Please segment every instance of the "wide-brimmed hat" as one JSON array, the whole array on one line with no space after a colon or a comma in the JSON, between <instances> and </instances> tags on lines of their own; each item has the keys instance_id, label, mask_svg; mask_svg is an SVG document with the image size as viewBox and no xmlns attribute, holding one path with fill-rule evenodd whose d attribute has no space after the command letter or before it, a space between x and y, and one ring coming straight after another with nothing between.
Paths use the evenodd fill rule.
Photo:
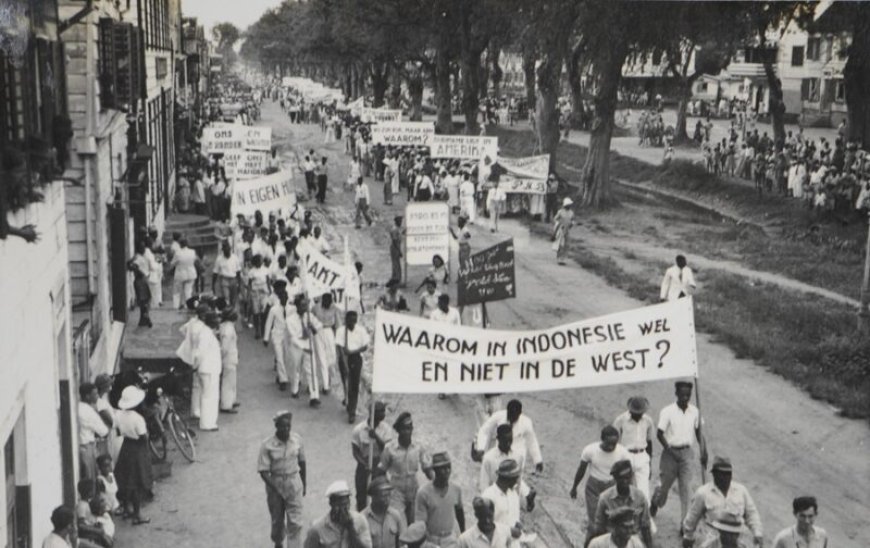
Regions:
<instances>
[{"instance_id":1,"label":"wide-brimmed hat","mask_svg":"<svg viewBox=\"0 0 870 548\"><path fill-rule=\"evenodd\" d=\"M432 468L436 468L443 467L451 465L451 461L449 456L447 452L440 452L432 455Z\"/></svg>"},{"instance_id":2,"label":"wide-brimmed hat","mask_svg":"<svg viewBox=\"0 0 870 548\"><path fill-rule=\"evenodd\" d=\"M734 533L741 533L743 529L743 520L739 515L729 512L721 512L718 516L711 524L713 528L722 531Z\"/></svg>"},{"instance_id":3,"label":"wide-brimmed hat","mask_svg":"<svg viewBox=\"0 0 870 548\"><path fill-rule=\"evenodd\" d=\"M128 410L135 408L143 401L146 395L144 391L137 386L131 385L123 389L118 405L119 409Z\"/></svg>"},{"instance_id":4,"label":"wide-brimmed hat","mask_svg":"<svg viewBox=\"0 0 870 548\"><path fill-rule=\"evenodd\" d=\"M630 397L627 403L628 410L634 414L642 414L646 412L649 408L649 401L644 397L640 396Z\"/></svg>"},{"instance_id":5,"label":"wide-brimmed hat","mask_svg":"<svg viewBox=\"0 0 870 548\"><path fill-rule=\"evenodd\" d=\"M567 207L573 205L573 203L574 203L572 199L568 197L565 197L563 200L562 205L563 207Z\"/></svg>"},{"instance_id":6,"label":"wide-brimmed hat","mask_svg":"<svg viewBox=\"0 0 870 548\"><path fill-rule=\"evenodd\" d=\"M733 471L731 460L729 458L720 456L714 456L711 469L712 471L729 472Z\"/></svg>"},{"instance_id":7,"label":"wide-brimmed hat","mask_svg":"<svg viewBox=\"0 0 870 548\"><path fill-rule=\"evenodd\" d=\"M393 488L391 484L385 476L378 476L371 481L367 490L369 495L373 494L380 491L391 491Z\"/></svg>"}]
</instances>

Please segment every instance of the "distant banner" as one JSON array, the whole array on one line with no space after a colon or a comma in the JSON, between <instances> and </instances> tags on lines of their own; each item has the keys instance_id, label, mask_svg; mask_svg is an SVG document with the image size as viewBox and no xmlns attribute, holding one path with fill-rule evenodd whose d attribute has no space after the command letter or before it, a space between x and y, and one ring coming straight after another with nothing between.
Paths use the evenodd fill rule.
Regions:
<instances>
[{"instance_id":1,"label":"distant banner","mask_svg":"<svg viewBox=\"0 0 870 548\"><path fill-rule=\"evenodd\" d=\"M459 326L377 309L376 315L372 386L372 393L508 393L592 387L697 376L698 370L692 299L685 298L542 330L528 331L505 331Z\"/></svg>"},{"instance_id":2,"label":"distant banner","mask_svg":"<svg viewBox=\"0 0 870 548\"><path fill-rule=\"evenodd\" d=\"M259 209L265 218L269 212L275 211L290 212L296 205L296 192L293 180L293 172L288 170L249 180L237 181L232 185L231 208L231 213L233 217L239 214L251 216Z\"/></svg>"},{"instance_id":3,"label":"distant banner","mask_svg":"<svg viewBox=\"0 0 870 548\"><path fill-rule=\"evenodd\" d=\"M402 111L400 110L378 109L366 107L361 107L361 118L363 122L400 122L402 117Z\"/></svg>"},{"instance_id":4,"label":"distant banner","mask_svg":"<svg viewBox=\"0 0 870 548\"><path fill-rule=\"evenodd\" d=\"M272 127L256 126L254 127L245 127L244 137L245 135L245 148L250 150L269 151L271 150L272 142Z\"/></svg>"},{"instance_id":5,"label":"distant banner","mask_svg":"<svg viewBox=\"0 0 870 548\"><path fill-rule=\"evenodd\" d=\"M516 158L499 157L498 164L506 170L499 177L500 187L508 193L537 194L547 194L547 179L549 172L549 166L550 156L548 154L530 157Z\"/></svg>"},{"instance_id":6,"label":"distant banner","mask_svg":"<svg viewBox=\"0 0 870 548\"><path fill-rule=\"evenodd\" d=\"M203 129L203 133L201 145L205 154L223 153L234 150L243 150L245 147L245 132L246 127L241 125L233 125L229 126L215 127L208 126Z\"/></svg>"},{"instance_id":7,"label":"distant banner","mask_svg":"<svg viewBox=\"0 0 870 548\"><path fill-rule=\"evenodd\" d=\"M360 97L352 102L348 103L347 107L351 112L354 116L360 116L362 113L362 109L365 107L364 98Z\"/></svg>"},{"instance_id":8,"label":"distant banner","mask_svg":"<svg viewBox=\"0 0 870 548\"><path fill-rule=\"evenodd\" d=\"M377 144L397 146L428 146L435 135L434 123L430 122L381 122L371 127L371 135L373 144Z\"/></svg>"},{"instance_id":9,"label":"distant banner","mask_svg":"<svg viewBox=\"0 0 870 548\"><path fill-rule=\"evenodd\" d=\"M450 217L448 205L444 202L416 202L407 205L405 214L406 232L406 260L408 265L431 265L433 257L437 254L441 256L446 264L449 260L449 245L450 241L449 228L449 221Z\"/></svg>"},{"instance_id":10,"label":"distant banner","mask_svg":"<svg viewBox=\"0 0 870 548\"><path fill-rule=\"evenodd\" d=\"M486 302L492 302L516 297L515 266L515 260L513 239L509 239L481 251L471 256L467 262L459 265L457 284L457 299L459 307Z\"/></svg>"},{"instance_id":11,"label":"distant banner","mask_svg":"<svg viewBox=\"0 0 870 548\"><path fill-rule=\"evenodd\" d=\"M494 160L498 155L498 141L497 137L462 135L435 135L431 141L430 150L430 156L434 159L446 158L470 160L480 160L487 156Z\"/></svg>"},{"instance_id":12,"label":"distant banner","mask_svg":"<svg viewBox=\"0 0 870 548\"><path fill-rule=\"evenodd\" d=\"M346 266L331 259L307 243L304 239L300 239L297 247L297 251L302 259L300 267L305 290L310 298L318 298L327 293L332 293L334 302L343 304L345 293L349 285L351 286L348 297L359 298L358 286L359 282L355 272L351 273Z\"/></svg>"},{"instance_id":13,"label":"distant banner","mask_svg":"<svg viewBox=\"0 0 870 548\"><path fill-rule=\"evenodd\" d=\"M233 170L232 176L227 169L227 178L231 177L240 180L255 178L266 174L269 164L270 153L265 151L255 150L246 150L241 152Z\"/></svg>"}]
</instances>

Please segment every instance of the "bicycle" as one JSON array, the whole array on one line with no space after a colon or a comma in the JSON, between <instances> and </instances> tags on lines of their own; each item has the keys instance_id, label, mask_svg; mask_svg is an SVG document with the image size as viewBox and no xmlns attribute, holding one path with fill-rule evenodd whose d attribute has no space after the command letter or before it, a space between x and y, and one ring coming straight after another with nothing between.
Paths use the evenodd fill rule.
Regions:
<instances>
[{"instance_id":1,"label":"bicycle","mask_svg":"<svg viewBox=\"0 0 870 548\"><path fill-rule=\"evenodd\" d=\"M167 393L163 386L156 386L156 402L153 407L154 412L149 418L148 424L149 436L148 445L152 455L159 460L164 461L167 457L167 430L183 456L191 463L195 462L196 458L195 433L177 411L171 394ZM171 368L166 377L171 381L176 368Z\"/></svg>"}]
</instances>

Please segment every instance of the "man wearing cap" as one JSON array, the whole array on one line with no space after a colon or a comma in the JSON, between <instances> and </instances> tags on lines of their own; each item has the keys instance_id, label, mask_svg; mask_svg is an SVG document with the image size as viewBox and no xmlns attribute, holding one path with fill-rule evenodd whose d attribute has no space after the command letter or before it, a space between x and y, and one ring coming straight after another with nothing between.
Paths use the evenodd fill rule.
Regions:
<instances>
[{"instance_id":1,"label":"man wearing cap","mask_svg":"<svg viewBox=\"0 0 870 548\"><path fill-rule=\"evenodd\" d=\"M692 447L696 441L700 449L700 458L702 467L706 467L707 460L706 443L701 430L702 422L698 408L690 403L693 386L692 382L676 381L675 386L676 402L667 406L660 412L657 430L657 438L664 448L660 460L660 484L655 490L651 498L650 512L652 517L656 516L657 510L666 504L667 498L674 481L678 481L681 509L680 522L684 519L688 510L694 453Z\"/></svg>"},{"instance_id":2,"label":"man wearing cap","mask_svg":"<svg viewBox=\"0 0 870 548\"><path fill-rule=\"evenodd\" d=\"M524 452L527 458L531 460L538 472L543 471L543 461L540 447L535 432L532 420L522 412L522 405L519 400L513 399L508 402L506 409L494 412L479 428L476 441L476 451L485 452L495 438L498 425L503 424L508 424L512 426L513 441L518 451Z\"/></svg>"},{"instance_id":3,"label":"man wearing cap","mask_svg":"<svg viewBox=\"0 0 870 548\"><path fill-rule=\"evenodd\" d=\"M752 532L756 546L763 546L763 532L760 514L748 490L741 484L732 481L732 465L730 459L718 456L713 459L712 472L713 480L699 487L693 496L692 501L683 523L683 546L689 548L693 546L699 523L703 520L709 525L724 512L732 512L743 520ZM711 536L715 539L715 532L708 530L707 541Z\"/></svg>"},{"instance_id":4,"label":"man wearing cap","mask_svg":"<svg viewBox=\"0 0 870 548\"><path fill-rule=\"evenodd\" d=\"M353 457L357 463L355 475L355 483L357 511L362 511L366 506L366 491L372 467L378 464L384 448L393 436L393 431L384 421L386 413L386 405L381 401L376 401L374 405L374 412L369 419L358 424L353 428L351 444Z\"/></svg>"},{"instance_id":5,"label":"man wearing cap","mask_svg":"<svg viewBox=\"0 0 870 548\"><path fill-rule=\"evenodd\" d=\"M629 508L633 510L636 522L634 531L639 531L646 547L652 547L651 521L649 516L648 503L642 492L632 485L633 472L631 462L627 460L616 461L610 470L616 484L601 493L598 501L594 520L588 529L586 540L587 545L594 537L607 533L608 517L623 508Z\"/></svg>"},{"instance_id":6,"label":"man wearing cap","mask_svg":"<svg viewBox=\"0 0 870 548\"><path fill-rule=\"evenodd\" d=\"M325 491L329 501L330 510L326 515L314 521L308 531L304 544L304 548L372 548L372 538L367 519L361 514L350 510L350 489L345 481L341 480L333 482Z\"/></svg>"},{"instance_id":7,"label":"man wearing cap","mask_svg":"<svg viewBox=\"0 0 870 548\"><path fill-rule=\"evenodd\" d=\"M784 529L777 534L773 542L772 548L826 548L828 544L828 538L825 530L814 525L815 519L818 513L818 505L815 497L809 496L801 496L793 499L793 514L796 520L796 525Z\"/></svg>"},{"instance_id":8,"label":"man wearing cap","mask_svg":"<svg viewBox=\"0 0 870 548\"><path fill-rule=\"evenodd\" d=\"M642 492L648 502L650 497L649 482L651 471L650 465L653 454L653 445L652 441L655 435L655 425L652 419L646 412L649 406L648 400L641 396L636 396L629 399L627 404L628 410L617 417L612 425L620 432L620 444L624 446L630 454L630 460L633 470L634 485Z\"/></svg>"},{"instance_id":9,"label":"man wearing cap","mask_svg":"<svg viewBox=\"0 0 870 548\"><path fill-rule=\"evenodd\" d=\"M599 536L591 540L587 548L649 548L635 533L635 516L634 511L630 508L620 508L614 510L608 517L608 524L610 532Z\"/></svg>"},{"instance_id":10,"label":"man wearing cap","mask_svg":"<svg viewBox=\"0 0 870 548\"><path fill-rule=\"evenodd\" d=\"M372 548L399 548L399 538L404 532L407 527L405 517L397 509L388 507L393 487L383 475L372 480L368 488L368 493L371 498L371 504L362 512L368 523L372 539Z\"/></svg>"},{"instance_id":11,"label":"man wearing cap","mask_svg":"<svg viewBox=\"0 0 870 548\"><path fill-rule=\"evenodd\" d=\"M288 411L280 411L273 418L275 426L275 435L265 440L261 445L258 460L258 472L266 485L267 503L271 517L271 538L277 548L282 548L286 536L289 548L299 548L302 528L302 499L306 491L306 461L301 437L296 432L291 432L292 414Z\"/></svg>"},{"instance_id":12,"label":"man wearing cap","mask_svg":"<svg viewBox=\"0 0 870 548\"><path fill-rule=\"evenodd\" d=\"M400 543L408 548L438 548L426 539L426 528L424 523L419 521L413 523L407 527L403 534L399 538Z\"/></svg>"},{"instance_id":13,"label":"man wearing cap","mask_svg":"<svg viewBox=\"0 0 870 548\"><path fill-rule=\"evenodd\" d=\"M599 495L614 484L611 475L612 466L617 462L623 460L629 460L630 455L626 449L618 443L620 433L612 426L608 425L601 430L600 441L586 445L582 451L580 461L570 493L572 500L577 498L577 487L584 477L588 468L589 473L584 492L588 521L588 528L593 528Z\"/></svg>"},{"instance_id":14,"label":"man wearing cap","mask_svg":"<svg viewBox=\"0 0 870 548\"><path fill-rule=\"evenodd\" d=\"M704 543L702 548L743 548L743 544L739 541L744 525L742 518L738 514L728 511L723 511L719 517L710 523L712 529L710 538Z\"/></svg>"},{"instance_id":15,"label":"man wearing cap","mask_svg":"<svg viewBox=\"0 0 870 548\"><path fill-rule=\"evenodd\" d=\"M513 447L513 432L510 424L501 424L497 426L496 441L496 447L490 448L484 455L482 460L478 483L479 491L482 492L496 481L499 465L505 460L512 459L516 461L520 467L521 473L519 481L520 486L524 483L522 473L524 469L525 459L525 451L519 451Z\"/></svg>"},{"instance_id":16,"label":"man wearing cap","mask_svg":"<svg viewBox=\"0 0 870 548\"><path fill-rule=\"evenodd\" d=\"M443 548L450 548L455 547L457 541L456 524L461 534L465 529L465 516L462 502L461 489L458 485L450 481L450 476L452 469L449 455L445 452L440 452L432 455L432 469L435 477L419 489L416 495L415 514L415 520L424 522L427 530L427 539L434 544Z\"/></svg>"},{"instance_id":17,"label":"man wearing cap","mask_svg":"<svg viewBox=\"0 0 870 548\"><path fill-rule=\"evenodd\" d=\"M518 485L520 474L519 464L511 459L507 459L499 465L497 482L484 490L481 496L492 501L494 505L494 519L497 523L501 523L510 529L515 540L519 537L522 530L520 520L522 502L521 497L525 500L526 509L531 512L534 508L536 492L525 484Z\"/></svg>"},{"instance_id":18,"label":"man wearing cap","mask_svg":"<svg viewBox=\"0 0 870 548\"><path fill-rule=\"evenodd\" d=\"M503 524L494 521L494 506L492 500L481 497L475 497L472 504L477 522L475 526L467 530L460 535L458 543L459 548L507 548L511 542L511 530Z\"/></svg>"},{"instance_id":19,"label":"man wearing cap","mask_svg":"<svg viewBox=\"0 0 870 548\"><path fill-rule=\"evenodd\" d=\"M415 504L418 487L417 478L417 471L422 469L427 478L432 479L433 473L431 466L431 458L423 448L412 441L413 425L411 414L403 411L397 418L393 426L398 435L385 446L379 464L379 471L387 473L390 481L394 488L391 499L391 506L404 513L409 524L414 521Z\"/></svg>"}]
</instances>

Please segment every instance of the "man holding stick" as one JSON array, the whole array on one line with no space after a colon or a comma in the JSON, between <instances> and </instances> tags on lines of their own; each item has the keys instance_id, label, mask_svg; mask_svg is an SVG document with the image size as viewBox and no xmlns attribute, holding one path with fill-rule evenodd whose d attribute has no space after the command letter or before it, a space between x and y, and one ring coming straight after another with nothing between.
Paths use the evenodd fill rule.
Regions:
<instances>
[{"instance_id":1,"label":"man holding stick","mask_svg":"<svg viewBox=\"0 0 870 548\"><path fill-rule=\"evenodd\" d=\"M351 444L353 456L357 463L355 475L355 483L357 511L362 511L366 506L366 493L373 465L380 461L380 456L385 446L393 438L393 432L389 425L384 422L386 411L386 405L381 401L376 401L373 406L374 411L368 419L356 425L353 430Z\"/></svg>"}]
</instances>

